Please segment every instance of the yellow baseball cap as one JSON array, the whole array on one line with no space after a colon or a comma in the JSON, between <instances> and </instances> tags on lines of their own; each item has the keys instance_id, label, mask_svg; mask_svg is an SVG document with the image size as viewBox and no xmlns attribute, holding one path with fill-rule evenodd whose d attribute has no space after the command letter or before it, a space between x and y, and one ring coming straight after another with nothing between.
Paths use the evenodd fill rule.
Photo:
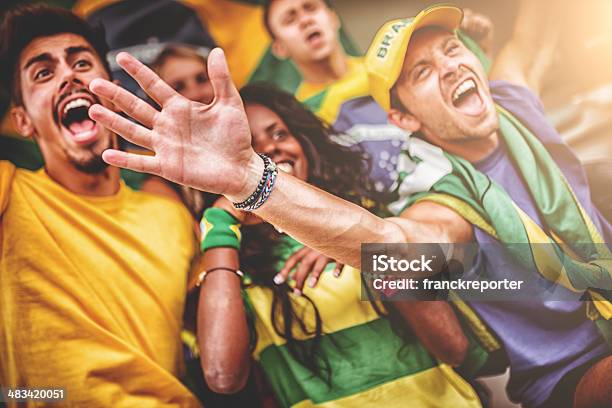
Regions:
<instances>
[{"instance_id":1,"label":"yellow baseball cap","mask_svg":"<svg viewBox=\"0 0 612 408\"><path fill-rule=\"evenodd\" d=\"M390 91L400 75L410 39L413 32L427 26L440 26L453 31L459 28L463 15L463 10L453 5L442 4L429 7L413 18L398 19L387 22L378 31L366 55L365 60L371 95L385 111L390 111Z\"/></svg>"}]
</instances>

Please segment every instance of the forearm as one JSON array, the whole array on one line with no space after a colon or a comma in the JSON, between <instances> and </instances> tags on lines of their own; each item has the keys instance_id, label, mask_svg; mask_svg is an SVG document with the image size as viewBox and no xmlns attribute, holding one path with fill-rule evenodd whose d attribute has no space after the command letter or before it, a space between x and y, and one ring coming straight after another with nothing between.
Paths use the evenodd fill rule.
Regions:
<instances>
[{"instance_id":1,"label":"forearm","mask_svg":"<svg viewBox=\"0 0 612 408\"><path fill-rule=\"evenodd\" d=\"M360 207L282 173L278 177L274 190L266 203L254 212L259 216L307 246L317 250L338 261L360 269L360 251L361 243L372 242L404 242L407 238L404 230L410 226L403 228L392 222L379 218Z\"/></svg>"},{"instance_id":2,"label":"forearm","mask_svg":"<svg viewBox=\"0 0 612 408\"><path fill-rule=\"evenodd\" d=\"M472 239L472 226L454 211L444 206L426 201L412 205L398 217L383 219L356 205L283 173L279 172L274 189L263 206L256 210L255 214L302 243L342 263L361 269L360 249L362 243L452 243L467 242ZM263 173L263 161L256 155L248 165L247 178L242 192L235 196L226 196L230 200L236 202L242 201L254 191Z\"/></svg>"},{"instance_id":3,"label":"forearm","mask_svg":"<svg viewBox=\"0 0 612 408\"><path fill-rule=\"evenodd\" d=\"M405 321L412 329L423 345L437 358L441 361L453 366L459 366L465 358L468 347L468 341L453 310L447 302L441 301L403 301L401 302L393 302L393 306L397 309Z\"/></svg>"},{"instance_id":4,"label":"forearm","mask_svg":"<svg viewBox=\"0 0 612 408\"><path fill-rule=\"evenodd\" d=\"M198 314L198 340L201 352L201 363L207 383L213 391L221 393L234 393L243 388L248 377L250 365L249 334L244 306L241 294L241 283L239 277L233 272L222 270L218 270L207 275L201 287ZM204 269L209 270L216 267L226 267L232 269L239 269L239 262L238 251L232 248L213 248L205 252L203 261Z\"/></svg>"}]
</instances>

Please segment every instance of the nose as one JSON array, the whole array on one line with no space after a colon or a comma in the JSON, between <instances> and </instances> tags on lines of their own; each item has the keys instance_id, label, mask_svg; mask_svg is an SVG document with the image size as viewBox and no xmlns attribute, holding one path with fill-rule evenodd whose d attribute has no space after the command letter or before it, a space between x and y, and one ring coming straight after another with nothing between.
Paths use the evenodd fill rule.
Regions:
<instances>
[{"instance_id":1,"label":"nose","mask_svg":"<svg viewBox=\"0 0 612 408\"><path fill-rule=\"evenodd\" d=\"M461 65L459 60L456 58L446 56L442 56L440 62L442 74L442 78L446 80L453 80L458 77Z\"/></svg>"},{"instance_id":2,"label":"nose","mask_svg":"<svg viewBox=\"0 0 612 408\"><path fill-rule=\"evenodd\" d=\"M308 28L313 22L312 15L311 17L310 13L305 12L301 12L299 15L299 25L301 30Z\"/></svg>"},{"instance_id":3,"label":"nose","mask_svg":"<svg viewBox=\"0 0 612 408\"><path fill-rule=\"evenodd\" d=\"M76 73L71 66L64 62L55 69L59 70L60 84L60 91L62 92L76 84L84 87L84 83L77 77Z\"/></svg>"}]
</instances>

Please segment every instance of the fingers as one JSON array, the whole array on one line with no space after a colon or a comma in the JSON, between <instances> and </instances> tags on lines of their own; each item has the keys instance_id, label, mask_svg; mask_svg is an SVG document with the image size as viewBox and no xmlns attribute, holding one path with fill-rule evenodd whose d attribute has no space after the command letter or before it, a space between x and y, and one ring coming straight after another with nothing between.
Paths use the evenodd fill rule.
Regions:
<instances>
[{"instance_id":1,"label":"fingers","mask_svg":"<svg viewBox=\"0 0 612 408\"><path fill-rule=\"evenodd\" d=\"M334 269L333 273L334 277L339 278L345 265L345 264L338 262L336 262L336 266Z\"/></svg>"},{"instance_id":2,"label":"fingers","mask_svg":"<svg viewBox=\"0 0 612 408\"><path fill-rule=\"evenodd\" d=\"M215 100L222 100L227 103L231 103L237 105L241 105L241 98L231 78L224 52L219 48L215 48L209 53L208 60L208 73L214 92Z\"/></svg>"},{"instance_id":3,"label":"fingers","mask_svg":"<svg viewBox=\"0 0 612 408\"><path fill-rule=\"evenodd\" d=\"M96 104L91 106L89 109L89 117L93 120L129 141L140 146L153 150L152 146L151 131L125 118L101 105Z\"/></svg>"},{"instance_id":4,"label":"fingers","mask_svg":"<svg viewBox=\"0 0 612 408\"><path fill-rule=\"evenodd\" d=\"M112 149L108 149L103 152L102 157L105 162L114 166L136 171L160 175L160 168L156 157L152 156L129 153L124 152Z\"/></svg>"},{"instance_id":5,"label":"fingers","mask_svg":"<svg viewBox=\"0 0 612 408\"><path fill-rule=\"evenodd\" d=\"M310 252L310 248L304 247L294 253L288 258L280 272L274 277L274 283L279 285L287 281L290 272L297 264L299 262Z\"/></svg>"},{"instance_id":6,"label":"fingers","mask_svg":"<svg viewBox=\"0 0 612 408\"><path fill-rule=\"evenodd\" d=\"M178 95L176 91L161 79L149 68L132 56L126 52L122 52L117 55L116 60L119 65L131 76L135 79L143 90L162 107L166 105L169 100Z\"/></svg>"},{"instance_id":7,"label":"fingers","mask_svg":"<svg viewBox=\"0 0 612 408\"><path fill-rule=\"evenodd\" d=\"M90 84L90 90L95 94L110 101L120 109L131 117L150 129L153 125L154 121L158 111L150 105L123 88L111 82L101 79L94 79Z\"/></svg>"},{"instance_id":8,"label":"fingers","mask_svg":"<svg viewBox=\"0 0 612 408\"><path fill-rule=\"evenodd\" d=\"M315 262L308 278L308 285L310 288L314 288L318 282L321 274L324 270L329 262L329 258L321 254L315 261Z\"/></svg>"},{"instance_id":9,"label":"fingers","mask_svg":"<svg viewBox=\"0 0 612 408\"><path fill-rule=\"evenodd\" d=\"M295 284L293 293L298 296L302 294L304 284L306 279L311 273L314 269L315 264L319 258L319 257L324 256L319 253L311 250L309 254L304 257L300 262L298 266L297 270L293 277Z\"/></svg>"}]
</instances>

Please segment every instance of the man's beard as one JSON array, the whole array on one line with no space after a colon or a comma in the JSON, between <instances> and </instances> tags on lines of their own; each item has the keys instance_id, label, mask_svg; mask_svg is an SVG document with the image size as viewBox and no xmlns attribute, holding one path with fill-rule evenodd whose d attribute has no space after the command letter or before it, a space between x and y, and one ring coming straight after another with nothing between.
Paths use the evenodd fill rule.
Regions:
<instances>
[{"instance_id":1,"label":"man's beard","mask_svg":"<svg viewBox=\"0 0 612 408\"><path fill-rule=\"evenodd\" d=\"M82 161L78 161L71 158L71 162L76 169L82 172L89 174L97 174L102 172L108 167L107 163L103 161L101 155L91 157L89 160Z\"/></svg>"},{"instance_id":2,"label":"man's beard","mask_svg":"<svg viewBox=\"0 0 612 408\"><path fill-rule=\"evenodd\" d=\"M66 153L70 162L78 171L89 174L98 174L106 170L108 164L102 160L102 153L98 154L93 151L94 146L92 150L88 151L89 157L84 158L80 157L78 158L73 155L69 152ZM113 147L112 141L109 141L108 144L102 151Z\"/></svg>"}]
</instances>

